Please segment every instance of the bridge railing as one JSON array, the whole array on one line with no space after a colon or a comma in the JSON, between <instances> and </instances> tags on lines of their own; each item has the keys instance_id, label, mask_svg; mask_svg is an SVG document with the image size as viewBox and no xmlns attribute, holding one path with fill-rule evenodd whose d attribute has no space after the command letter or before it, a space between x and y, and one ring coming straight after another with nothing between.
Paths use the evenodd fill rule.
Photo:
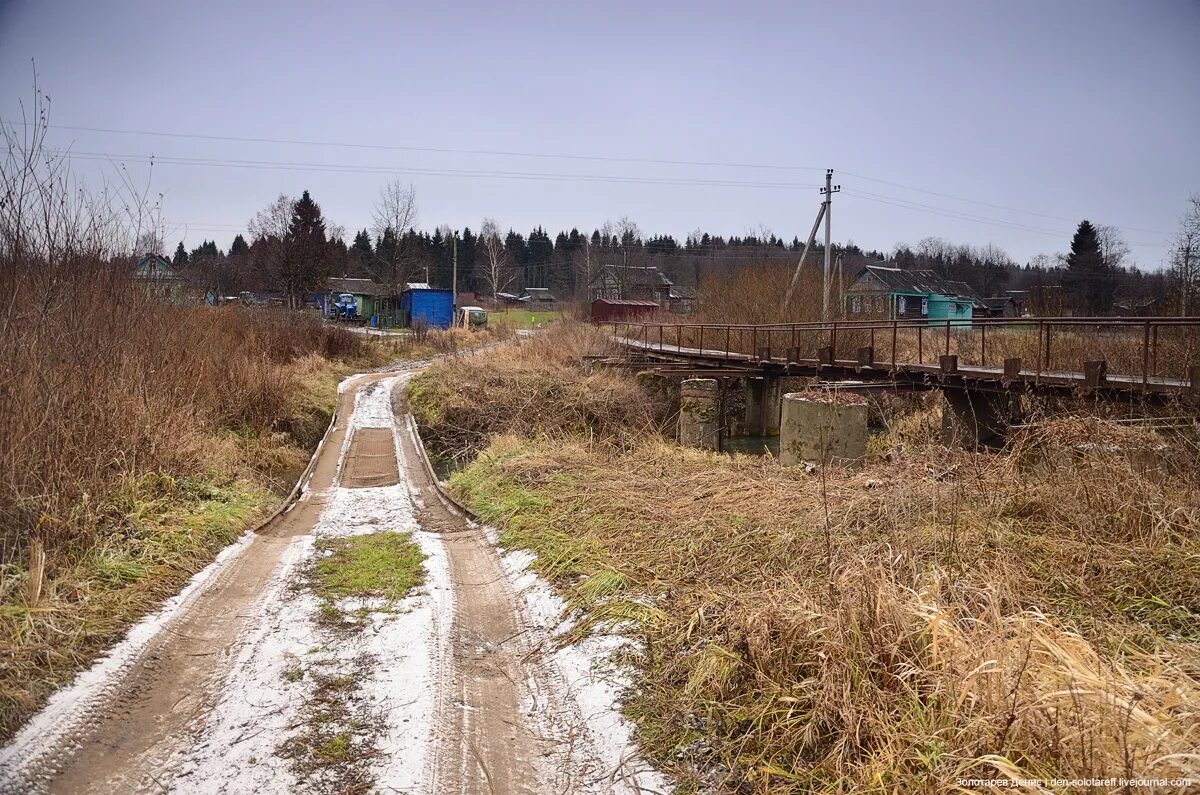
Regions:
<instances>
[{"instance_id":1,"label":"bridge railing","mask_svg":"<svg viewBox=\"0 0 1200 795\"><path fill-rule=\"evenodd\" d=\"M636 341L645 347L665 352L681 348L708 358L775 359L857 361L868 354L877 366L939 365L941 355L956 355L959 367L991 368L1002 370L1019 358L1021 373L1052 376L1057 373L1083 373L1085 362L1105 361L1107 374L1146 384L1170 381L1188 382L1200 364L1200 317L1137 317L1133 318L1049 317L1045 318L980 318L969 320L877 320L793 323L789 324L707 324L647 322L617 322L604 324L615 337Z\"/></svg>"}]
</instances>

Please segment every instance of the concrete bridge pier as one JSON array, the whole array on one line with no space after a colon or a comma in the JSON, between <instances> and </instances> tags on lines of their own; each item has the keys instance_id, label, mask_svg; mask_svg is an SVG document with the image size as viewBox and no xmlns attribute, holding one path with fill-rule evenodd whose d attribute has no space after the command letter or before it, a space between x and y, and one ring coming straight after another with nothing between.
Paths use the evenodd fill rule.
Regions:
<instances>
[{"instance_id":1,"label":"concrete bridge pier","mask_svg":"<svg viewBox=\"0 0 1200 795\"><path fill-rule=\"evenodd\" d=\"M712 450L719 450L720 406L720 392L717 379L708 378L695 378L682 381L680 395L680 408L678 424L679 443L683 446Z\"/></svg>"},{"instance_id":2,"label":"concrete bridge pier","mask_svg":"<svg viewBox=\"0 0 1200 795\"><path fill-rule=\"evenodd\" d=\"M774 376L746 378L746 395L744 415L744 432L750 435L769 436L779 435L781 418L780 393L780 379Z\"/></svg>"},{"instance_id":3,"label":"concrete bridge pier","mask_svg":"<svg viewBox=\"0 0 1200 795\"><path fill-rule=\"evenodd\" d=\"M783 396L780 438L780 462L785 465L794 465L803 462L857 466L861 464L866 454L868 409L867 403L861 396L846 392L840 393L835 390L811 390L806 392L789 393Z\"/></svg>"},{"instance_id":4,"label":"concrete bridge pier","mask_svg":"<svg viewBox=\"0 0 1200 795\"><path fill-rule=\"evenodd\" d=\"M1002 446L1014 413L1013 400L1009 394L957 388L943 389L942 434L945 446L976 450Z\"/></svg>"}]
</instances>

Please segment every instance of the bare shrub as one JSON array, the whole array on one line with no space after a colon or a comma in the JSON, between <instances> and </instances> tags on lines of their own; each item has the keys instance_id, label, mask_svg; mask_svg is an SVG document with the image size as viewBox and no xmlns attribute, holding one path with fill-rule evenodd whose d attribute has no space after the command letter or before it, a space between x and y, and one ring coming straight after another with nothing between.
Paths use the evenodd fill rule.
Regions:
<instances>
[{"instance_id":1,"label":"bare shrub","mask_svg":"<svg viewBox=\"0 0 1200 795\"><path fill-rule=\"evenodd\" d=\"M485 357L468 357L443 360L412 380L408 393L410 406L428 442L437 453L460 458L481 450L491 435L504 432L579 433L606 439L627 440L655 426L652 397L633 382L607 371L585 372L581 366L588 357L608 350L610 343L593 327L573 323L558 323L546 331L524 340L517 346L501 349Z\"/></svg>"}]
</instances>

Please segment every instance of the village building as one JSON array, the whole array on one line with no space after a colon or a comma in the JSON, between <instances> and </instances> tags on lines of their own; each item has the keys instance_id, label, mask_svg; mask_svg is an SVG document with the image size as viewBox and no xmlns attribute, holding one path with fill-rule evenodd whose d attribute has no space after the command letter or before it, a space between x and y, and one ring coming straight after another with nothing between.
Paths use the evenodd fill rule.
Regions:
<instances>
[{"instance_id":1,"label":"village building","mask_svg":"<svg viewBox=\"0 0 1200 795\"><path fill-rule=\"evenodd\" d=\"M395 289L366 278L328 278L326 282L326 289L324 293L310 296L308 300L318 305L324 314L332 314L339 296L345 294L354 295L358 316L368 322L374 317L378 325L397 325L400 317L400 301Z\"/></svg>"},{"instance_id":2,"label":"village building","mask_svg":"<svg viewBox=\"0 0 1200 795\"><path fill-rule=\"evenodd\" d=\"M593 303L599 299L625 301L651 301L661 309L680 314L689 314L693 310L696 294L694 288L676 284L656 266L642 266L611 264L603 266L593 278L589 287L589 298Z\"/></svg>"},{"instance_id":3,"label":"village building","mask_svg":"<svg viewBox=\"0 0 1200 795\"><path fill-rule=\"evenodd\" d=\"M1015 296L1001 296L989 297L982 299L984 305L982 311L976 310L976 317L1001 318L1015 318L1020 316L1019 302Z\"/></svg>"},{"instance_id":4,"label":"village building","mask_svg":"<svg viewBox=\"0 0 1200 795\"><path fill-rule=\"evenodd\" d=\"M664 307L670 302L670 293L673 282L655 266L642 266L611 264L602 267L589 284L589 298L593 301L600 299L652 301L660 307Z\"/></svg>"},{"instance_id":5,"label":"village building","mask_svg":"<svg viewBox=\"0 0 1200 795\"><path fill-rule=\"evenodd\" d=\"M965 285L958 286L929 270L907 270L877 265L869 265L862 268L852 284L845 291L845 313L849 320L926 320L934 322L956 321L961 324L969 324L974 314L977 297L962 292L974 293Z\"/></svg>"},{"instance_id":6,"label":"village building","mask_svg":"<svg viewBox=\"0 0 1200 795\"><path fill-rule=\"evenodd\" d=\"M599 298L591 302L591 322L596 323L615 322L633 320L649 316L661 311L660 305L653 300Z\"/></svg>"},{"instance_id":7,"label":"village building","mask_svg":"<svg viewBox=\"0 0 1200 795\"><path fill-rule=\"evenodd\" d=\"M166 257L156 254L148 254L139 259L134 268L132 275L134 283L144 289L147 294L171 303L192 303L193 297L186 281Z\"/></svg>"},{"instance_id":8,"label":"village building","mask_svg":"<svg viewBox=\"0 0 1200 795\"><path fill-rule=\"evenodd\" d=\"M446 329L452 325L454 310L454 299L452 290L448 288L435 288L427 283L408 283L400 298L401 319L404 326Z\"/></svg>"},{"instance_id":9,"label":"village building","mask_svg":"<svg viewBox=\"0 0 1200 795\"><path fill-rule=\"evenodd\" d=\"M518 300L531 310L550 311L557 309L557 300L548 288L525 288Z\"/></svg>"}]
</instances>

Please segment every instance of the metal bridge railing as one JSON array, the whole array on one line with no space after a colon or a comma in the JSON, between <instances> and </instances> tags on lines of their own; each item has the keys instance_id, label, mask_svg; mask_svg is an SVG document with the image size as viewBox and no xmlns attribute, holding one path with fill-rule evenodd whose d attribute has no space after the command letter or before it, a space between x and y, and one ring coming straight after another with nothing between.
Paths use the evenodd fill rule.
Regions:
<instances>
[{"instance_id":1,"label":"metal bridge railing","mask_svg":"<svg viewBox=\"0 0 1200 795\"><path fill-rule=\"evenodd\" d=\"M704 358L860 361L867 355L876 366L938 365L942 355L956 355L958 366L1007 371L1015 367L1023 374L1079 374L1085 371L1085 362L1103 362L1107 376L1145 385L1171 382L1183 386L1195 380L1200 359L1200 317L1137 317L1131 318L1051 317L1043 318L981 318L969 320L849 320L779 324L726 324L639 322L614 322L603 324L616 337L637 342L644 348L665 353L681 349Z\"/></svg>"}]
</instances>

